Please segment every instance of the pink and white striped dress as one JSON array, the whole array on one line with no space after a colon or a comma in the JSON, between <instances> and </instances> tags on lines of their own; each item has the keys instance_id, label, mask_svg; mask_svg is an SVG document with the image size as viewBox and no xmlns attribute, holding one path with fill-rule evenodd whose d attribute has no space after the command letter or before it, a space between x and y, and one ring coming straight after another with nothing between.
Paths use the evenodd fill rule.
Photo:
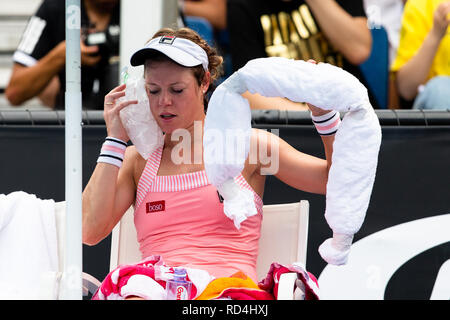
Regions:
<instances>
[{"instance_id":1,"label":"pink and white striped dress","mask_svg":"<svg viewBox=\"0 0 450 320\"><path fill-rule=\"evenodd\" d=\"M223 204L216 188L209 183L204 170L190 173L168 176L157 176L162 155L163 147L160 147L149 157L138 184L135 206L134 220L141 252L143 258L154 255L161 255L167 265L176 266L184 266L206 270L215 277L227 277L240 270L257 282L256 263L262 218L262 200L254 191L241 174L235 179L241 187L250 190L254 193L254 199L258 214L251 217L244 221L238 231L235 227L233 221L226 217L223 211Z\"/></svg>"}]
</instances>

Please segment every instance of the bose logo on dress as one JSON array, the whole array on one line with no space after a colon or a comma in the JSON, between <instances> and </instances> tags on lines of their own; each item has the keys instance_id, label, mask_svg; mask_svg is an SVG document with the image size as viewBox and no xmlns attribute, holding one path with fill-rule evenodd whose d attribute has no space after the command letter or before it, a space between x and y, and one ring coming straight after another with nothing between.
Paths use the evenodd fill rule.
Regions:
<instances>
[{"instance_id":1,"label":"bose logo on dress","mask_svg":"<svg viewBox=\"0 0 450 320\"><path fill-rule=\"evenodd\" d=\"M165 202L163 199L162 201L148 202L146 204L146 213L152 213L156 212L165 211Z\"/></svg>"}]
</instances>

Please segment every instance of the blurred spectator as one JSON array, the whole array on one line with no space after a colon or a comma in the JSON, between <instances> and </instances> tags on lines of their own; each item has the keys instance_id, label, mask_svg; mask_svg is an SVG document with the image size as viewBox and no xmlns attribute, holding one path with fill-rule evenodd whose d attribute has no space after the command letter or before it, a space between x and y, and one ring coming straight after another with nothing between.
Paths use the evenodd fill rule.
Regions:
<instances>
[{"instance_id":1,"label":"blurred spectator","mask_svg":"<svg viewBox=\"0 0 450 320\"><path fill-rule=\"evenodd\" d=\"M358 66L370 56L372 40L362 0L270 0L266 1L250 0L227 0L227 28L230 36L231 58L234 71L238 69L251 59L269 56L280 56L290 58L307 60L312 59L318 62L326 62L341 67L356 76L362 83L367 84ZM369 92L373 106L378 107L373 95ZM252 99L251 94L245 93L246 98Z\"/></svg>"},{"instance_id":2,"label":"blurred spectator","mask_svg":"<svg viewBox=\"0 0 450 320\"><path fill-rule=\"evenodd\" d=\"M450 15L450 1L434 0L408 0L405 5L402 23L401 36L396 58L391 70L396 73L396 82L400 96L407 101L414 101L413 108L418 109L443 109L450 108L450 34L449 27Z\"/></svg>"},{"instance_id":3,"label":"blurred spectator","mask_svg":"<svg viewBox=\"0 0 450 320\"><path fill-rule=\"evenodd\" d=\"M209 21L213 28L218 31L226 29L226 0L179 0L184 16L193 16L202 17Z\"/></svg>"},{"instance_id":4,"label":"blurred spectator","mask_svg":"<svg viewBox=\"0 0 450 320\"><path fill-rule=\"evenodd\" d=\"M394 61L400 38L401 20L404 4L407 0L364 0L364 6L370 28L375 28L384 27L388 35L389 47L389 60L390 64Z\"/></svg>"},{"instance_id":5,"label":"blurred spectator","mask_svg":"<svg viewBox=\"0 0 450 320\"><path fill-rule=\"evenodd\" d=\"M399 42L400 36L401 22L405 0L364 0L364 7L368 18L369 28L371 29L375 29L383 27L387 33L389 49L388 54L389 69L395 59ZM395 81L395 77L391 74L389 74L388 85L388 100L387 104L388 108L395 109L399 108L400 102Z\"/></svg>"},{"instance_id":6,"label":"blurred spectator","mask_svg":"<svg viewBox=\"0 0 450 320\"><path fill-rule=\"evenodd\" d=\"M31 98L38 96L45 105L59 109L64 109L65 74L65 1L57 0L44 0L36 13L30 19L17 49L13 57L14 63L10 82L5 92L6 96L12 105L19 105ZM81 50L81 84L84 109L103 109L104 96L118 83L120 22L120 5L119 0L81 0L81 27L82 31Z\"/></svg>"}]
</instances>

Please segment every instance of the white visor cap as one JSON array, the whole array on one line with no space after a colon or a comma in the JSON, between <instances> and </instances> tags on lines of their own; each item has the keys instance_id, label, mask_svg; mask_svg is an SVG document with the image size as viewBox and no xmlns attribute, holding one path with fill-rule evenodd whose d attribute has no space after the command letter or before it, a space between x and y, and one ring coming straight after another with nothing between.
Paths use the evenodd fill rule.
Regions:
<instances>
[{"instance_id":1,"label":"white visor cap","mask_svg":"<svg viewBox=\"0 0 450 320\"><path fill-rule=\"evenodd\" d=\"M208 57L205 51L198 45L188 39L171 36L162 36L153 39L146 44L145 47L135 52L131 57L130 62L132 66L136 66L143 65L148 57L148 53L155 50L160 52L179 64L186 67L192 67L202 65L205 71L208 71Z\"/></svg>"}]
</instances>

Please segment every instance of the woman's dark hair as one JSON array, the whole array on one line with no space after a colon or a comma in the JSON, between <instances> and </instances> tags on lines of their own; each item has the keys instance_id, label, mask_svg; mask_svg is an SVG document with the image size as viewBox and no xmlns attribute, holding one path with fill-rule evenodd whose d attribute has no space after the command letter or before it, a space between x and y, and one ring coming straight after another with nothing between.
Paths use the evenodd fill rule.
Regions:
<instances>
[{"instance_id":1,"label":"woman's dark hair","mask_svg":"<svg viewBox=\"0 0 450 320\"><path fill-rule=\"evenodd\" d=\"M216 49L212 47L197 33L193 29L185 28L174 29L170 28L163 28L156 32L150 40L162 36L173 36L190 40L200 46L206 53L208 57L208 70L211 76L211 82L207 92L205 93L204 104L206 113L208 102L208 98L215 88L214 82L223 74L223 58L218 54ZM193 74L197 81L199 86L201 85L204 80L205 75L205 71L202 65L191 67ZM147 60L159 62L168 60L173 61L162 53L156 51L150 55Z\"/></svg>"}]
</instances>

